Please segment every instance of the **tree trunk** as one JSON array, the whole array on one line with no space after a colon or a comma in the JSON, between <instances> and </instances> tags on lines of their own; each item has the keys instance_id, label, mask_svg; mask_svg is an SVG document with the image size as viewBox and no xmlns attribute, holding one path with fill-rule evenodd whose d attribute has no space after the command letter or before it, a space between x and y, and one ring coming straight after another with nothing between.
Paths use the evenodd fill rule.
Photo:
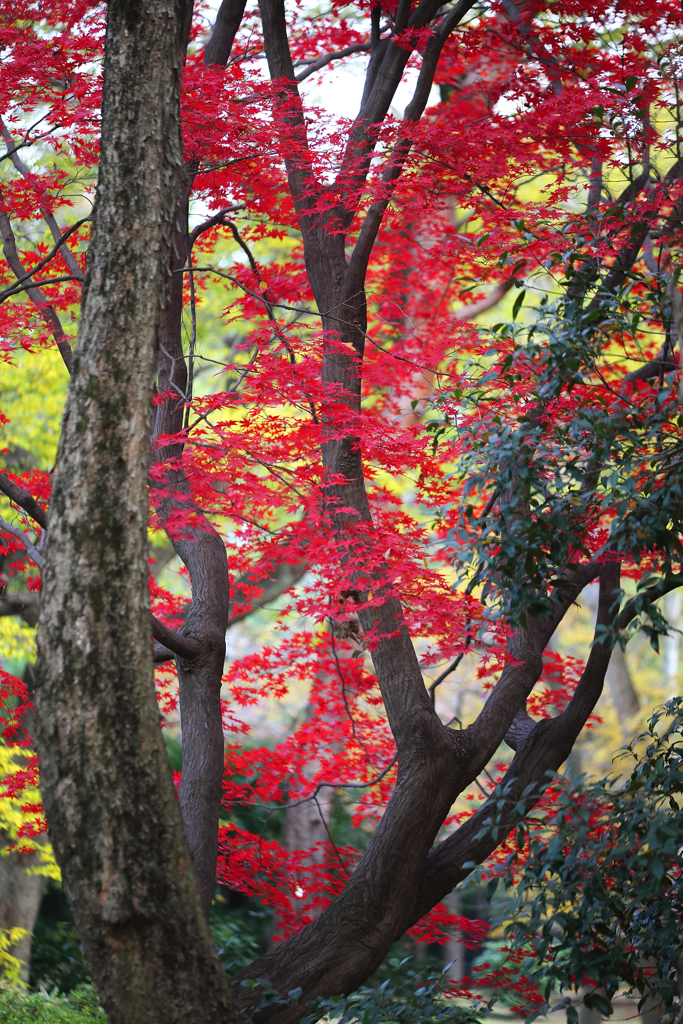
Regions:
<instances>
[{"instance_id":1,"label":"tree trunk","mask_svg":"<svg viewBox=\"0 0 683 1024\"><path fill-rule=\"evenodd\" d=\"M183 30L187 27L188 5L177 0L112 1L108 4L100 172L80 329L54 476L44 576L36 686L37 738L45 809L68 900L100 998L111 1023L220 1022L231 1018L226 983L205 920L163 744L154 689L147 558L147 472L153 388L161 314L169 295L171 241L176 200L184 175L179 128L179 89Z\"/></svg>"},{"instance_id":2,"label":"tree trunk","mask_svg":"<svg viewBox=\"0 0 683 1024\"><path fill-rule=\"evenodd\" d=\"M182 344L183 271L187 258L187 231L189 194L195 168L187 164L174 215L171 262L172 276L170 298L161 320L161 354L157 388L172 395L155 410L151 457L156 461L175 460L176 467L168 471L162 487L154 485L151 493L160 522L164 525L174 549L189 571L193 593L181 633L196 642L199 652L194 658L176 657L182 732L183 767L179 796L184 827L200 889L203 910L208 919L215 886L219 818L223 776L224 748L220 694L225 656L225 640L229 611L229 584L227 560L224 542L197 506L182 467L183 444L158 447L157 438L164 434L174 435L182 431L188 391L188 372ZM186 513L191 509L194 514L194 523L184 525L181 536L167 525L174 512Z\"/></svg>"},{"instance_id":3,"label":"tree trunk","mask_svg":"<svg viewBox=\"0 0 683 1024\"><path fill-rule=\"evenodd\" d=\"M620 721L625 737L633 733L628 724L637 713L641 705L632 680L625 653L619 645L615 645L612 654L606 676L606 681Z\"/></svg>"},{"instance_id":4,"label":"tree trunk","mask_svg":"<svg viewBox=\"0 0 683 1024\"><path fill-rule=\"evenodd\" d=\"M39 868L39 857L35 854L24 854L16 852L0 855L0 929L22 928L26 934L7 951L21 962L20 979L27 984L29 979L32 935L38 913L46 879L42 874L29 874L29 869Z\"/></svg>"},{"instance_id":5,"label":"tree trunk","mask_svg":"<svg viewBox=\"0 0 683 1024\"><path fill-rule=\"evenodd\" d=\"M625 653L618 644L613 648L606 676L606 680L610 694L618 716L621 729L625 739L630 739L633 734L633 730L629 724L640 708L640 702L632 680ZM587 587L584 593L583 598L588 608L595 614L597 613L598 595L595 587Z\"/></svg>"},{"instance_id":6,"label":"tree trunk","mask_svg":"<svg viewBox=\"0 0 683 1024\"><path fill-rule=\"evenodd\" d=\"M666 596L665 603L665 611L667 620L670 626L668 636L663 639L663 657L667 696L679 696L679 674L680 644L681 612L682 605L680 592L675 592Z\"/></svg>"}]
</instances>

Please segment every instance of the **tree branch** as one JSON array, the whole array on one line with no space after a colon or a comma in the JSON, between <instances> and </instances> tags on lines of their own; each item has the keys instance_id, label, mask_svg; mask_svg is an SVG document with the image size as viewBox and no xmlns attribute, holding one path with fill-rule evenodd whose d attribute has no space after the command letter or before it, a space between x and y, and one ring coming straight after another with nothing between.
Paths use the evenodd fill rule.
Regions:
<instances>
[{"instance_id":1,"label":"tree branch","mask_svg":"<svg viewBox=\"0 0 683 1024\"><path fill-rule=\"evenodd\" d=\"M617 632L622 632L639 613L644 604L651 604L671 592L683 586L683 573L668 575L657 584L642 591L626 603L617 620L616 627Z\"/></svg>"},{"instance_id":2,"label":"tree branch","mask_svg":"<svg viewBox=\"0 0 683 1024\"><path fill-rule=\"evenodd\" d=\"M597 627L613 627L617 620L620 570L618 563L606 563L600 569L600 593L594 642L577 688L566 710L559 716L534 723L523 713L518 720L521 727L518 731L519 745L515 756L501 784L476 813L429 854L411 915L411 924L418 920L490 855L539 800L549 781L549 776L561 767L600 696L614 641L604 636L598 643Z\"/></svg>"},{"instance_id":3,"label":"tree branch","mask_svg":"<svg viewBox=\"0 0 683 1024\"><path fill-rule=\"evenodd\" d=\"M65 244L65 238L60 229L54 216L43 202L39 207L56 244L56 248L61 250L62 255L72 275L83 284L84 274L74 256ZM0 118L0 131L7 145L6 156L9 156L16 170L24 177L32 177L33 175L30 169L18 155L18 148L13 139L2 118Z\"/></svg>"},{"instance_id":4,"label":"tree branch","mask_svg":"<svg viewBox=\"0 0 683 1024\"><path fill-rule=\"evenodd\" d=\"M31 495L14 482L5 474L0 472L0 491L6 495L9 499L24 510L43 530L47 529L47 513Z\"/></svg>"},{"instance_id":5,"label":"tree branch","mask_svg":"<svg viewBox=\"0 0 683 1024\"><path fill-rule=\"evenodd\" d=\"M588 312L600 309L611 298L624 282L636 261L643 245L659 214L659 210L653 210L644 215L638 230L632 232L630 241L617 256L604 282L599 288L597 293L586 308ZM617 205L622 207L631 202L647 181L646 172L627 187L617 201ZM667 172L663 182L665 188L671 185L680 177L683 170L683 159L678 159Z\"/></svg>"},{"instance_id":6,"label":"tree branch","mask_svg":"<svg viewBox=\"0 0 683 1024\"><path fill-rule=\"evenodd\" d=\"M67 370L71 373L72 361L72 351L61 324L59 317L54 308L47 300L38 287L28 285L25 289L30 300L39 307L41 314L54 338ZM3 207L0 211L0 232L3 242L3 251L6 259L17 279L26 278L28 273L21 260L17 250L15 238L8 215ZM0 203L4 208L4 198L0 190Z\"/></svg>"},{"instance_id":7,"label":"tree branch","mask_svg":"<svg viewBox=\"0 0 683 1024\"><path fill-rule=\"evenodd\" d=\"M225 217L230 213L238 212L246 207L246 203L239 204L227 207L219 211L202 224L196 226L188 235L188 243L190 251L193 247L198 237L205 232L218 225L225 226Z\"/></svg>"},{"instance_id":8,"label":"tree branch","mask_svg":"<svg viewBox=\"0 0 683 1024\"><path fill-rule=\"evenodd\" d=\"M6 592L0 599L0 617L11 616L18 616L31 627L35 627L38 620L40 597L38 593L31 592L11 593Z\"/></svg>"},{"instance_id":9,"label":"tree branch","mask_svg":"<svg viewBox=\"0 0 683 1024\"><path fill-rule=\"evenodd\" d=\"M217 65L225 67L230 57L233 44L244 14L246 0L222 0L211 35L204 49L204 66Z\"/></svg>"},{"instance_id":10,"label":"tree branch","mask_svg":"<svg viewBox=\"0 0 683 1024\"><path fill-rule=\"evenodd\" d=\"M203 649L201 644L191 638L178 634L167 627L152 614L152 637L175 654L187 660L191 660L200 656Z\"/></svg>"},{"instance_id":11,"label":"tree branch","mask_svg":"<svg viewBox=\"0 0 683 1024\"><path fill-rule=\"evenodd\" d=\"M353 294L364 280L370 256L385 212L389 203L396 182L400 176L412 146L412 139L404 134L395 144L382 177L383 195L371 205L365 217L351 256L348 274L348 291ZM427 43L413 97L404 112L404 121L409 124L416 124L421 117L427 104L440 54L446 41L465 15L474 5L477 0L459 0L445 17ZM386 110L374 109L370 98L367 115L361 110L357 123L365 117L369 125L379 122L386 114ZM359 136L355 148L358 152L352 157L356 160L365 146L366 150L371 139L366 130L365 137ZM345 154L340 175L350 171ZM363 179L369 166L369 151L363 164ZM355 149L349 141L349 159L353 156ZM386 81L384 75L378 87ZM387 110L393 96L387 100ZM374 138L371 145L374 151Z\"/></svg>"},{"instance_id":12,"label":"tree branch","mask_svg":"<svg viewBox=\"0 0 683 1024\"><path fill-rule=\"evenodd\" d=\"M62 241L56 244L47 256L40 260L33 269L20 278L15 285L0 293L0 304L12 295L24 289L20 287L24 282L29 280L48 263L51 261L58 252L66 239L81 226L92 218L88 215L68 227L64 232L62 236ZM74 275L67 277L62 277L57 280L73 279ZM82 282L84 279L82 274L78 279ZM39 282L42 284L54 282L49 282Z\"/></svg>"},{"instance_id":13,"label":"tree branch","mask_svg":"<svg viewBox=\"0 0 683 1024\"><path fill-rule=\"evenodd\" d=\"M22 543L30 557L39 568L43 568L44 561L43 557L27 536L25 532L18 528L13 526L0 517L0 529L14 536Z\"/></svg>"},{"instance_id":14,"label":"tree branch","mask_svg":"<svg viewBox=\"0 0 683 1024\"><path fill-rule=\"evenodd\" d=\"M369 42L365 43L360 43L349 46L341 50L332 52L310 60L296 62L297 67L300 63L304 63L308 65L304 71L295 76L295 81L299 83L303 81L310 76L331 62L359 52L366 52L371 49L372 43Z\"/></svg>"}]
</instances>

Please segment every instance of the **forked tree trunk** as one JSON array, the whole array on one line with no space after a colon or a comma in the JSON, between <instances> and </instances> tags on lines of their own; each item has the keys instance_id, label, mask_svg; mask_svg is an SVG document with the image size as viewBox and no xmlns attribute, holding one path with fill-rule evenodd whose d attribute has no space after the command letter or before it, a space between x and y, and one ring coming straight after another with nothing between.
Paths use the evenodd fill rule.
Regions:
<instances>
[{"instance_id":1,"label":"forked tree trunk","mask_svg":"<svg viewBox=\"0 0 683 1024\"><path fill-rule=\"evenodd\" d=\"M183 168L179 126L179 87L183 31L190 7L180 0L113 0L108 4L100 172L80 329L53 483L39 640L36 698L43 798L51 835L69 902L99 996L112 1024L158 1024L231 1020L226 982L206 924L162 740L154 689L147 570L147 470L159 323L169 295L171 234Z\"/></svg>"}]
</instances>

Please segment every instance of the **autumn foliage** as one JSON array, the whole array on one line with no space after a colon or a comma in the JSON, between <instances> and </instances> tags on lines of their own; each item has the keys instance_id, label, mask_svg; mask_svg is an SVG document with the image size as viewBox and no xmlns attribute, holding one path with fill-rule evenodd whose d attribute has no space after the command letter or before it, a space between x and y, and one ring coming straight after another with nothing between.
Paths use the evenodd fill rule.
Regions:
<instances>
[{"instance_id":1,"label":"autumn foliage","mask_svg":"<svg viewBox=\"0 0 683 1024\"><path fill-rule=\"evenodd\" d=\"M230 576L230 616L236 623L279 596L263 644L226 661L221 690L225 753L217 880L274 908L280 940L295 934L343 891L363 852L322 839L314 849L294 851L242 825L245 807L265 817L332 789L345 794L355 829L374 831L397 783L397 751L369 655L381 638L359 624L359 613L390 595L399 601L428 686L463 656L475 665L483 702L505 668L522 663L511 639L548 615L581 568L618 564L631 603L595 640L642 625L655 640L665 628L653 603L680 568L681 490L677 336L683 320L678 282L683 173L680 154L681 8L671 0L630 0L617 8L572 0L527 5L504 1L470 7L443 47L425 113L415 118L395 105L371 130L373 154L354 142L358 124L325 108L332 69L366 63L371 32L387 40L395 27L396 3L333 5L323 14L299 3L288 7L289 46L303 95L266 75L260 11L248 4L228 61L205 62L211 19L209 8L196 7L183 77L182 108L185 155L192 185L187 251L180 263L187 390L159 382L154 409L181 409L178 430L154 434L150 470L151 608L161 624L182 634L190 593L160 585L154 563L160 545L215 529L226 547ZM97 172L104 9L99 3L42 2L0 5L0 107L6 151L1 169L0 358L11 365L21 352L57 361L75 343ZM382 222L366 266L367 323L355 372L360 405L322 372L324 359L348 354L346 311L327 310L324 331L300 230L302 219L354 247L376 209ZM16 501L3 506L0 541L11 590L36 590L42 531ZM345 478L323 470L321 446L352 436L361 454L371 518L338 525L349 510L328 496ZM533 721L555 718L568 708L585 664L546 650L542 672L525 706ZM309 692L306 714L277 744L260 746L250 737L252 709L285 698L293 686ZM452 832L505 783L510 761L502 751L445 820L441 837ZM30 697L21 681L2 673L4 743L27 745L21 722ZM480 939L481 926L449 914L439 902L410 932L419 941L440 942L453 925ZM436 23L395 34L408 56L403 78L414 89ZM157 689L162 720L178 718L175 662L158 658ZM50 466L38 464L5 477L48 508ZM490 869L502 871L516 840L507 828ZM12 787L33 783L34 766L5 780Z\"/></svg>"}]
</instances>

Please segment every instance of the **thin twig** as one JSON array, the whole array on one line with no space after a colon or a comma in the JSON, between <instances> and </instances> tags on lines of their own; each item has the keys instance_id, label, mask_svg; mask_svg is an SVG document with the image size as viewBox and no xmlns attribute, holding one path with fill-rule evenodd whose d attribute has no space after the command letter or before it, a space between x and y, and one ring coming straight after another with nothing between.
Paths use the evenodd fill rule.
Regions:
<instances>
[{"instance_id":1,"label":"thin twig","mask_svg":"<svg viewBox=\"0 0 683 1024\"><path fill-rule=\"evenodd\" d=\"M82 275L78 277L72 274L49 279L27 282L27 279L31 277L33 272L22 277L26 283L22 285L16 285L2 293L1 301L13 294L17 294L23 291L28 291L32 288L39 288L46 285L51 285L68 281L78 281L79 285L83 283L83 279Z\"/></svg>"},{"instance_id":2,"label":"thin twig","mask_svg":"<svg viewBox=\"0 0 683 1024\"><path fill-rule=\"evenodd\" d=\"M67 238L83 224L91 219L91 214L72 224L63 234L61 241L55 244L50 253L46 256L30 271L24 275L11 287L0 293L0 303L4 302L6 298L24 289L20 287L24 282L30 279L49 262L53 259ZM53 282L32 282L33 284L48 283Z\"/></svg>"},{"instance_id":3,"label":"thin twig","mask_svg":"<svg viewBox=\"0 0 683 1024\"><path fill-rule=\"evenodd\" d=\"M327 319L346 326L351 326L377 349L387 355L399 361L406 363L415 369L448 377L457 377L458 375L445 372L429 366L423 366L382 346L377 342L366 332L361 330L359 326L336 316L329 312L322 314L311 309L304 309L286 304L267 300L261 295L252 291L244 285L235 277L212 266L206 267L195 267L194 272L208 272L217 274L221 278L228 280L247 294L261 302L268 308L278 308L304 315L308 315L323 319ZM181 273L185 270L177 270Z\"/></svg>"},{"instance_id":4,"label":"thin twig","mask_svg":"<svg viewBox=\"0 0 683 1024\"><path fill-rule=\"evenodd\" d=\"M342 870L346 874L347 880L351 877L351 873L348 870L342 859L336 844L335 844L319 803L317 796L314 799L319 814L328 837L328 839L333 848Z\"/></svg>"},{"instance_id":5,"label":"thin twig","mask_svg":"<svg viewBox=\"0 0 683 1024\"><path fill-rule=\"evenodd\" d=\"M334 625L332 617L329 616L330 633L332 650L341 686L342 695L345 708L348 717L351 724L353 738L363 750L369 764L374 768L367 749L364 743L358 736L356 732L356 724L352 714L347 700L346 691L346 684L344 676L342 672L334 638Z\"/></svg>"},{"instance_id":6,"label":"thin twig","mask_svg":"<svg viewBox=\"0 0 683 1024\"><path fill-rule=\"evenodd\" d=\"M348 788L359 789L368 788L380 782L396 764L398 760L398 752L391 761L376 777L366 783L362 783L324 782L318 783L312 794L304 798L298 800L268 808L271 811L275 811L284 810L301 805L314 799L322 788ZM262 804L261 806L265 807L268 805Z\"/></svg>"},{"instance_id":7,"label":"thin twig","mask_svg":"<svg viewBox=\"0 0 683 1024\"><path fill-rule=\"evenodd\" d=\"M469 647L471 642L471 637L468 635L466 639L465 646L463 650L454 660L437 678L429 687L428 690L432 700L432 705L435 706L435 690L449 675L457 669Z\"/></svg>"}]
</instances>

